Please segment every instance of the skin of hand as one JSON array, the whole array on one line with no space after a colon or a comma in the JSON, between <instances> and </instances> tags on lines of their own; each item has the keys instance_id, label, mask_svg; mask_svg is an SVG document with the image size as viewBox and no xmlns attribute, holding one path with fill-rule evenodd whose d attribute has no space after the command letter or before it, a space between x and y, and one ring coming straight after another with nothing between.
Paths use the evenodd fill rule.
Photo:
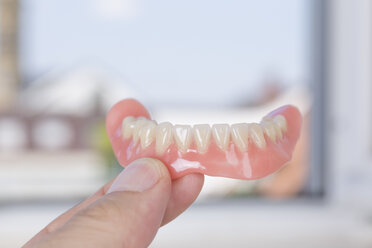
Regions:
<instances>
[{"instance_id":1,"label":"skin of hand","mask_svg":"<svg viewBox=\"0 0 372 248\"><path fill-rule=\"evenodd\" d=\"M171 182L169 173L165 165L158 160L148 158L144 158L133 162L115 178L87 199L66 212L54 220L22 247L115 247L137 248L146 247L151 243L160 227L171 221L188 208L198 196L203 186L204 176L200 174L190 174Z\"/></svg>"}]
</instances>

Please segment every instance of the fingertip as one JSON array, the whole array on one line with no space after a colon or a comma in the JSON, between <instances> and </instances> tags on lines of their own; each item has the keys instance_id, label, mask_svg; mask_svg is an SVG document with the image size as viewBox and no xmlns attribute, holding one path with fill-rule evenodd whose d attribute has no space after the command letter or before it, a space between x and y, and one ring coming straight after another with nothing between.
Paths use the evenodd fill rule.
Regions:
<instances>
[{"instance_id":1,"label":"fingertip","mask_svg":"<svg viewBox=\"0 0 372 248\"><path fill-rule=\"evenodd\" d=\"M171 183L171 177L169 172L165 164L159 160L154 158L142 158L135 161L137 163L144 163L150 166L152 166L152 168L158 175L159 180L165 180L169 182L170 185Z\"/></svg>"},{"instance_id":2,"label":"fingertip","mask_svg":"<svg viewBox=\"0 0 372 248\"><path fill-rule=\"evenodd\" d=\"M159 177L168 179L169 181L170 179L170 175L168 170L165 164L159 160L158 159L150 158L143 158L140 160L145 160L152 164L158 171L159 175Z\"/></svg>"},{"instance_id":3,"label":"fingertip","mask_svg":"<svg viewBox=\"0 0 372 248\"><path fill-rule=\"evenodd\" d=\"M109 189L108 188L107 194L118 191L123 191L142 192L150 189L161 183L167 188L170 188L165 190L170 192L171 179L168 171L163 163L158 160L150 158L142 158L134 161L125 168L116 178Z\"/></svg>"}]
</instances>

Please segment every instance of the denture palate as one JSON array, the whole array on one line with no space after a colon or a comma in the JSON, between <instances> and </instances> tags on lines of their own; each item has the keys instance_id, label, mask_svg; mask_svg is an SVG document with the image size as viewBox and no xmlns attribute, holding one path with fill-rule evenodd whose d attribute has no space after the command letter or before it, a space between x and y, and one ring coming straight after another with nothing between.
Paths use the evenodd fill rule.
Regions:
<instances>
[{"instance_id":1,"label":"denture palate","mask_svg":"<svg viewBox=\"0 0 372 248\"><path fill-rule=\"evenodd\" d=\"M242 152L247 151L250 145L254 145L262 150L266 147L267 139L275 143L283 139L283 133L287 131L287 125L285 117L281 115L277 115L273 117L264 117L260 123L239 123L230 125L226 124L215 124L211 126L207 124L200 124L192 126L188 125L173 125L168 122L157 123L153 120L149 120L143 117L136 118L132 116L126 117L122 122L122 137L125 139L132 139L134 145L140 144L141 148L145 149L155 142L155 150L157 155L161 155L165 153L170 145L176 144L178 149L182 153L187 153L193 143L194 143L198 153L203 154L207 152L210 144L213 140L219 149L224 151L228 150L230 144L234 143Z\"/></svg>"}]
</instances>

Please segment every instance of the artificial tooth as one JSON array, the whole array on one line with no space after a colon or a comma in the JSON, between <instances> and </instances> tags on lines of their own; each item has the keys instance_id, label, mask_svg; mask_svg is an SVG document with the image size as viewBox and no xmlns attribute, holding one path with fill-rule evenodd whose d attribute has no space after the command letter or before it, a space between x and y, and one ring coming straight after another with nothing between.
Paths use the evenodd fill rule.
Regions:
<instances>
[{"instance_id":1,"label":"artificial tooth","mask_svg":"<svg viewBox=\"0 0 372 248\"><path fill-rule=\"evenodd\" d=\"M212 127L212 134L216 143L219 148L223 150L227 150L229 144L230 138L230 126L227 124L214 124Z\"/></svg>"},{"instance_id":2,"label":"artificial tooth","mask_svg":"<svg viewBox=\"0 0 372 248\"><path fill-rule=\"evenodd\" d=\"M262 118L262 123L263 121L268 122L273 120L271 117L267 116L266 116Z\"/></svg>"},{"instance_id":3,"label":"artificial tooth","mask_svg":"<svg viewBox=\"0 0 372 248\"><path fill-rule=\"evenodd\" d=\"M153 141L155 137L156 122L154 121L148 121L148 123L143 126L140 131L140 141L142 149L144 149L150 145Z\"/></svg>"},{"instance_id":4,"label":"artificial tooth","mask_svg":"<svg viewBox=\"0 0 372 248\"><path fill-rule=\"evenodd\" d=\"M282 132L280 127L276 122L272 121L271 122L271 123L274 127L276 131L276 136L280 138L281 140L283 137Z\"/></svg>"},{"instance_id":5,"label":"artificial tooth","mask_svg":"<svg viewBox=\"0 0 372 248\"><path fill-rule=\"evenodd\" d=\"M211 130L210 126L207 124L200 124L198 125L194 125L194 137L197 147L199 153L203 153L207 152L210 142Z\"/></svg>"},{"instance_id":6,"label":"artificial tooth","mask_svg":"<svg viewBox=\"0 0 372 248\"><path fill-rule=\"evenodd\" d=\"M285 117L281 115L276 115L278 116L275 116L273 120L274 120L275 123L279 126L282 131L286 131L287 130L287 126Z\"/></svg>"},{"instance_id":7,"label":"artificial tooth","mask_svg":"<svg viewBox=\"0 0 372 248\"><path fill-rule=\"evenodd\" d=\"M143 117L139 117L135 122L133 132L133 140L134 144L138 144L137 143L140 137L142 127L147 124L149 120Z\"/></svg>"},{"instance_id":8,"label":"artificial tooth","mask_svg":"<svg viewBox=\"0 0 372 248\"><path fill-rule=\"evenodd\" d=\"M191 143L192 135L192 129L190 125L175 125L173 128L173 135L174 137L179 150L183 153L186 153Z\"/></svg>"},{"instance_id":9,"label":"artificial tooth","mask_svg":"<svg viewBox=\"0 0 372 248\"><path fill-rule=\"evenodd\" d=\"M262 123L261 121L261 126L265 134L274 142L276 141L276 129L273 123L268 121L263 121Z\"/></svg>"},{"instance_id":10,"label":"artificial tooth","mask_svg":"<svg viewBox=\"0 0 372 248\"><path fill-rule=\"evenodd\" d=\"M246 151L248 147L248 124L246 123L237 123L239 124L235 124L231 125L231 131L232 139L237 146L238 146L241 151Z\"/></svg>"},{"instance_id":11,"label":"artificial tooth","mask_svg":"<svg viewBox=\"0 0 372 248\"><path fill-rule=\"evenodd\" d=\"M156 152L158 155L162 155L166 150L172 142L172 130L173 126L171 123L167 122L165 122L158 124L156 127L156 131L155 135L156 139Z\"/></svg>"},{"instance_id":12,"label":"artificial tooth","mask_svg":"<svg viewBox=\"0 0 372 248\"><path fill-rule=\"evenodd\" d=\"M248 131L249 129L249 137L259 149L260 147L261 149L266 147L266 142L264 136L263 131L260 125L256 123L250 123L249 126Z\"/></svg>"},{"instance_id":13,"label":"artificial tooth","mask_svg":"<svg viewBox=\"0 0 372 248\"><path fill-rule=\"evenodd\" d=\"M135 120L136 120L133 116L129 116L125 118L122 123L122 130L121 128L122 133L122 137L126 139L130 138L132 136L135 124Z\"/></svg>"}]
</instances>

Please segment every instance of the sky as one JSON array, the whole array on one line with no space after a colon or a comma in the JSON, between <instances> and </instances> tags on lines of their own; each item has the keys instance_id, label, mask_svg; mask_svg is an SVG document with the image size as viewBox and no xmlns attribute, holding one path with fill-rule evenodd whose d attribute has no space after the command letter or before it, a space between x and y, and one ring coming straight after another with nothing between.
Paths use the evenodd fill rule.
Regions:
<instances>
[{"instance_id":1,"label":"sky","mask_svg":"<svg viewBox=\"0 0 372 248\"><path fill-rule=\"evenodd\" d=\"M218 105L222 106L236 100L236 96L246 92L248 97L255 94L263 81L269 77L278 78L285 85L303 84L307 80L309 43L309 0L193 0L183 1L161 0L154 1L143 0L23 0L21 7L21 41L22 69L27 78L34 78L57 68L68 68L92 63L104 67L113 73L120 75L124 82L155 102L172 103Z\"/></svg>"}]
</instances>

